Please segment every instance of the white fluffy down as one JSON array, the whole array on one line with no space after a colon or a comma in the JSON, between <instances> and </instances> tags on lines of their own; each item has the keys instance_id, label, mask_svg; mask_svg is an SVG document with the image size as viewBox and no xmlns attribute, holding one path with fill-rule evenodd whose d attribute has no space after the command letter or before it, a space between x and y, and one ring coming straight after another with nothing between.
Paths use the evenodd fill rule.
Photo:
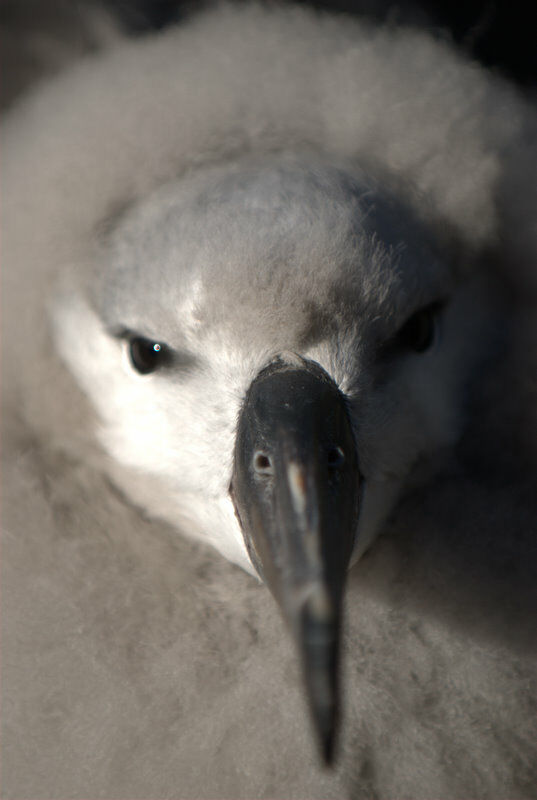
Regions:
<instances>
[{"instance_id":1,"label":"white fluffy down","mask_svg":"<svg viewBox=\"0 0 537 800\"><path fill-rule=\"evenodd\" d=\"M373 27L304 10L222 6L176 30L116 46L69 69L12 108L2 130L3 352L2 702L3 740L2 798L175 797L532 798L537 785L535 659L535 549L537 453L535 404L537 251L537 128L535 110L509 86L424 32ZM250 155L270 158L281 151L342 163L356 162L397 191L431 235L451 274L468 286L445 323L458 333L441 371L456 376L459 358L467 363L485 329L496 358L478 373L461 444L441 461L435 479L407 493L378 540L349 575L344 654L344 709L338 766L331 774L318 766L300 690L294 655L272 599L262 586L200 542L178 536L171 519L189 535L214 523L215 516L183 503L159 510L167 522L154 519L161 461L142 427L137 432L137 453L147 445L145 474L123 472L134 465L123 438L114 442L107 424L108 403L120 346L95 323L97 308L66 303L59 318L57 298L101 281L102 246L129 209L167 183ZM423 365L406 374L405 406L441 409L423 425L423 439L447 446L460 422L446 398L457 382L426 379ZM262 348L252 335L253 360L243 359L240 377L221 342L220 375L231 410L262 361ZM307 353L335 371L344 389L349 366L320 338ZM404 447L393 462L363 441L364 457L388 472L404 461ZM487 282L500 288L493 333L483 291ZM195 315L188 303L181 307L184 335L196 341ZM200 485L193 461L185 457L183 486ZM217 436L232 441L234 413L227 411ZM133 396L120 384L113 401L127 412ZM209 407L211 382L200 377L199 395ZM73 341L81 324L94 333L75 346ZM404 443L404 433L384 425L384 435ZM229 507L221 507L222 526L232 527ZM143 404L150 396L142 379L136 389ZM155 409L161 439L169 434ZM79 375L73 361L75 349L84 366ZM51 307L56 317L55 344L50 324ZM258 328L271 331L270 314ZM85 388L82 394L63 360ZM232 545L227 557L241 562ZM215 498L223 487L209 485Z\"/></svg>"}]
</instances>

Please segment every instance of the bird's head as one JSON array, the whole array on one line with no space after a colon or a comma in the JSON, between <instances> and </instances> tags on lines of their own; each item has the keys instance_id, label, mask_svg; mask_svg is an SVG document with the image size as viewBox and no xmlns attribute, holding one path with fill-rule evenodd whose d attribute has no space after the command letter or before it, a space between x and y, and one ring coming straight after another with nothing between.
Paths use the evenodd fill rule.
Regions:
<instances>
[{"instance_id":1,"label":"bird's head","mask_svg":"<svg viewBox=\"0 0 537 800\"><path fill-rule=\"evenodd\" d=\"M59 351L98 411L100 440L112 458L114 477L139 505L212 544L229 559L263 578L276 598L299 646L310 705L325 757L330 760L337 710L337 652L343 590L348 565L368 547L416 464L452 442L461 426L462 389L470 370L471 301L451 265L436 255L420 222L398 195L351 165L285 154L199 169L122 210L99 233L90 280L63 289L53 313Z\"/></svg>"}]
</instances>

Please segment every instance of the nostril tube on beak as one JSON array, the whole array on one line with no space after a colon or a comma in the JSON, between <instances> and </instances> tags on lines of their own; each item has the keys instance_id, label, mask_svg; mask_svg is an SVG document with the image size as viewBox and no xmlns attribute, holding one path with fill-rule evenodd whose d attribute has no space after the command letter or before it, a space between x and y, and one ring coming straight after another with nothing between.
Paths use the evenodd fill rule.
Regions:
<instances>
[{"instance_id":1,"label":"nostril tube on beak","mask_svg":"<svg viewBox=\"0 0 537 800\"><path fill-rule=\"evenodd\" d=\"M271 474L273 470L273 466L271 457L267 453L260 451L255 451L253 458L253 468L256 473L264 475Z\"/></svg>"}]
</instances>

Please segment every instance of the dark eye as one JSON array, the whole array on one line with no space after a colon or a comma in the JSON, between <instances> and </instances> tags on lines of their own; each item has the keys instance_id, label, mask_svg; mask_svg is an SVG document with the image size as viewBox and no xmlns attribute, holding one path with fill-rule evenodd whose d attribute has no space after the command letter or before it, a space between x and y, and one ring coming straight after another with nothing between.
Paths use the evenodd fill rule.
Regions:
<instances>
[{"instance_id":1,"label":"dark eye","mask_svg":"<svg viewBox=\"0 0 537 800\"><path fill-rule=\"evenodd\" d=\"M338 444L329 448L326 455L328 467L332 469L338 468L344 465L345 459L345 454L343 450Z\"/></svg>"},{"instance_id":2,"label":"dark eye","mask_svg":"<svg viewBox=\"0 0 537 800\"><path fill-rule=\"evenodd\" d=\"M438 304L433 304L414 313L407 321L399 331L397 335L397 343L401 346L407 349L411 349L419 353L426 351L433 343L435 338L437 313L439 309Z\"/></svg>"},{"instance_id":3,"label":"dark eye","mask_svg":"<svg viewBox=\"0 0 537 800\"><path fill-rule=\"evenodd\" d=\"M168 348L164 344L138 336L133 336L128 343L129 357L134 368L141 374L148 374L155 371L165 364L168 358Z\"/></svg>"}]
</instances>

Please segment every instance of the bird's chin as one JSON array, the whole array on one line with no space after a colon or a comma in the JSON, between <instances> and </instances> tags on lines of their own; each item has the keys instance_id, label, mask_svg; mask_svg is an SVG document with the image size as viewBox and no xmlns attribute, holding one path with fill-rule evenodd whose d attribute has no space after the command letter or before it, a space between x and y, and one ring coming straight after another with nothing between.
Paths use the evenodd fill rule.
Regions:
<instances>
[{"instance_id":1,"label":"bird's chin","mask_svg":"<svg viewBox=\"0 0 537 800\"><path fill-rule=\"evenodd\" d=\"M349 566L352 567L372 545L381 531L383 524L395 506L401 494L403 486L403 480L399 478L382 479L364 478L362 482L362 488L360 506L360 513L357 534Z\"/></svg>"}]
</instances>

